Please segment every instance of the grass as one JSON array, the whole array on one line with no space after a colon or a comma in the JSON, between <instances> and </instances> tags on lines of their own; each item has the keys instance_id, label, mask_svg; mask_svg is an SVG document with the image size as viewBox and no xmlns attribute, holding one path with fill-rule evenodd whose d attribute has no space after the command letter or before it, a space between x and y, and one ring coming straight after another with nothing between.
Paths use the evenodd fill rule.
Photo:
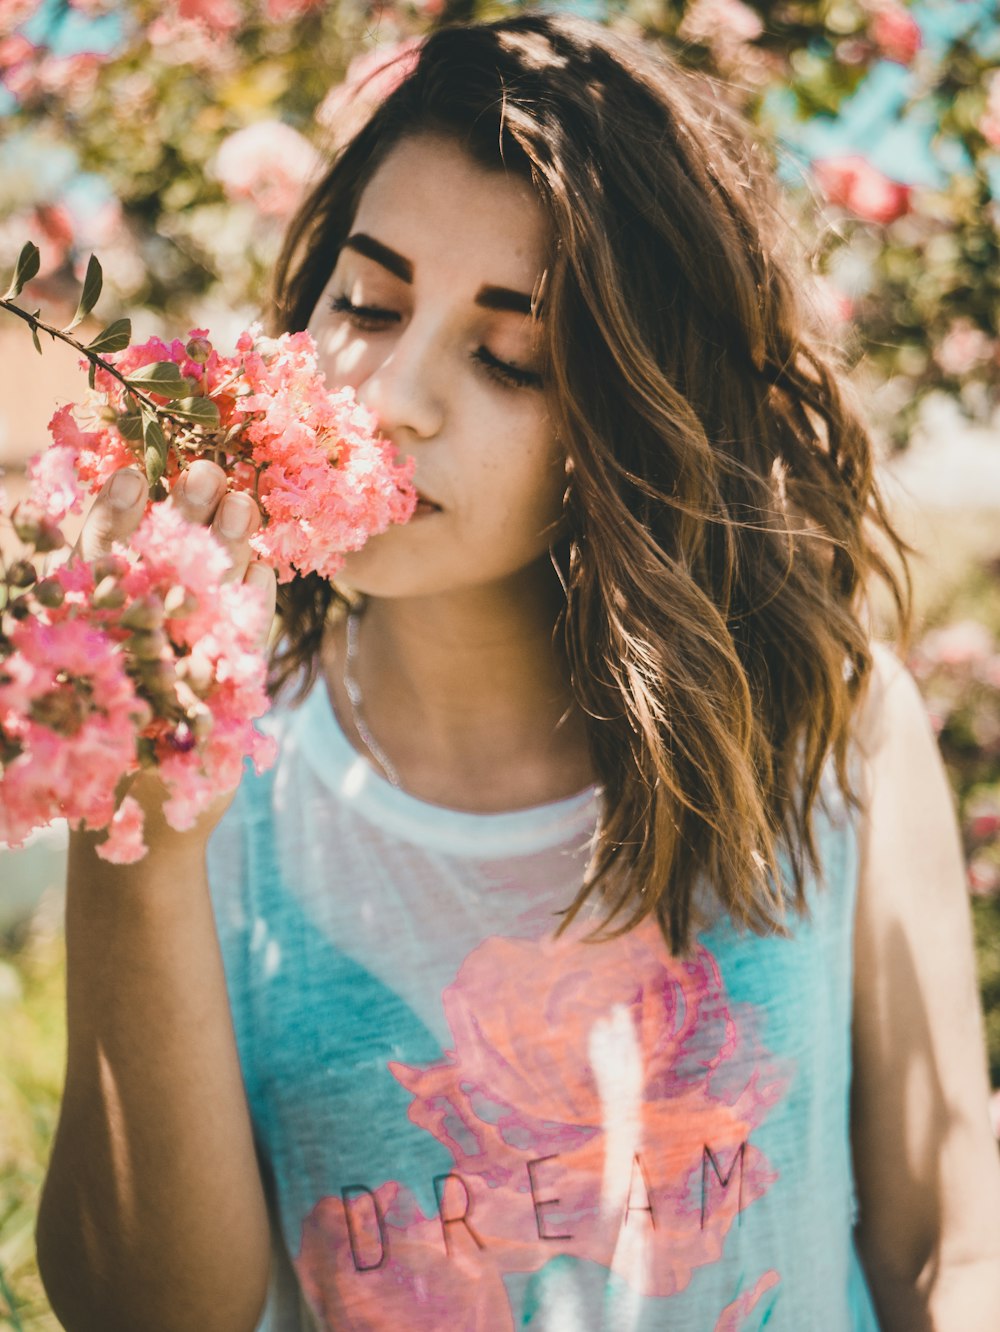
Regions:
<instances>
[{"instance_id":1,"label":"grass","mask_svg":"<svg viewBox=\"0 0 1000 1332\"><path fill-rule=\"evenodd\" d=\"M46 901L27 931L0 939L0 1070L5 1071L0 1080L0 1326L18 1332L58 1332L60 1325L48 1306L37 1270L34 1245L35 1214L57 1116L63 1080L66 1042L64 1012L64 953L58 902Z\"/></svg>"}]
</instances>

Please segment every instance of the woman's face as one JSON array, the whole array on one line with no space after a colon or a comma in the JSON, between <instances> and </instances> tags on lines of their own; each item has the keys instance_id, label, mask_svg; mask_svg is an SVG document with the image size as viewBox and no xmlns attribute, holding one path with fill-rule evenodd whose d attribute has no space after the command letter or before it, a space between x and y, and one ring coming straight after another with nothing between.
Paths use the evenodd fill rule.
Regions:
<instances>
[{"instance_id":1,"label":"woman's face","mask_svg":"<svg viewBox=\"0 0 1000 1332\"><path fill-rule=\"evenodd\" d=\"M397 144L365 188L349 235L309 323L329 385L351 385L401 454L415 457L415 485L424 499L410 524L393 527L347 559L342 582L360 592L385 597L428 595L507 581L545 556L560 511L565 481L565 457L555 442L539 367L539 326L527 309L544 265L545 222L532 189L522 178L480 168L453 139L425 134Z\"/></svg>"}]
</instances>

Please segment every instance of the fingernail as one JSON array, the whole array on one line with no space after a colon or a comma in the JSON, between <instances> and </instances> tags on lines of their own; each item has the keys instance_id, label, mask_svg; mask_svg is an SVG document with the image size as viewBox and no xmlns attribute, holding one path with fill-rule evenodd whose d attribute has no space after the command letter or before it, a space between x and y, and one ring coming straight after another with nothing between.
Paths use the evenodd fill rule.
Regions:
<instances>
[{"instance_id":1,"label":"fingernail","mask_svg":"<svg viewBox=\"0 0 1000 1332\"><path fill-rule=\"evenodd\" d=\"M146 488L146 483L143 477L137 472L128 468L124 468L115 473L112 478L109 493L113 507L122 510L131 508L137 501Z\"/></svg>"},{"instance_id":2,"label":"fingernail","mask_svg":"<svg viewBox=\"0 0 1000 1332\"><path fill-rule=\"evenodd\" d=\"M210 468L193 466L186 473L184 492L185 498L190 502L200 506L208 505L214 497L218 488L218 477Z\"/></svg>"},{"instance_id":3,"label":"fingernail","mask_svg":"<svg viewBox=\"0 0 1000 1332\"><path fill-rule=\"evenodd\" d=\"M235 539L244 535L250 526L252 511L249 503L246 499L236 496L229 496L222 504L219 516L219 529L226 538Z\"/></svg>"}]
</instances>

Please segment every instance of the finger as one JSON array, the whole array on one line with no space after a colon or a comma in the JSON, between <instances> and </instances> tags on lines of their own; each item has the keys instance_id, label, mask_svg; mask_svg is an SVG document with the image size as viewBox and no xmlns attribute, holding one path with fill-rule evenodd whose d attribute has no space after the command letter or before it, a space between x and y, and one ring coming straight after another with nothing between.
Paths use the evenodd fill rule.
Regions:
<instances>
[{"instance_id":1,"label":"finger","mask_svg":"<svg viewBox=\"0 0 1000 1332\"><path fill-rule=\"evenodd\" d=\"M260 512L255 502L248 494L241 492L232 492L227 494L216 510L212 525L213 532L231 557L231 566L223 581L243 579L253 555L248 541L260 525Z\"/></svg>"},{"instance_id":2,"label":"finger","mask_svg":"<svg viewBox=\"0 0 1000 1332\"><path fill-rule=\"evenodd\" d=\"M265 595L266 612L263 631L260 643L261 648L266 648L276 607L276 578L274 570L263 561L255 560L250 563L244 576L244 582L252 586L260 587Z\"/></svg>"},{"instance_id":3,"label":"finger","mask_svg":"<svg viewBox=\"0 0 1000 1332\"><path fill-rule=\"evenodd\" d=\"M146 477L138 469L126 467L118 470L101 489L87 515L74 551L88 561L109 553L115 541L126 542L138 526L143 515L148 494Z\"/></svg>"},{"instance_id":4,"label":"finger","mask_svg":"<svg viewBox=\"0 0 1000 1332\"><path fill-rule=\"evenodd\" d=\"M171 490L170 501L189 522L206 523L211 520L226 488L226 477L222 467L208 459L199 459L190 464Z\"/></svg>"}]
</instances>

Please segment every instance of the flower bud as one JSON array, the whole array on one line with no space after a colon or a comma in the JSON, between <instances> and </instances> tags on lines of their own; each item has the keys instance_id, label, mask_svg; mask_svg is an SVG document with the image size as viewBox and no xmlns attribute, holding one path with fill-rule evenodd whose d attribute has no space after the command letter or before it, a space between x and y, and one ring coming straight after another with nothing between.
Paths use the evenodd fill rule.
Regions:
<instances>
[{"instance_id":1,"label":"flower bud","mask_svg":"<svg viewBox=\"0 0 1000 1332\"><path fill-rule=\"evenodd\" d=\"M88 705L74 687L66 686L51 690L32 701L30 707L30 717L36 722L61 735L72 736L80 730L90 710Z\"/></svg>"},{"instance_id":2,"label":"flower bud","mask_svg":"<svg viewBox=\"0 0 1000 1332\"><path fill-rule=\"evenodd\" d=\"M126 644L129 654L138 661L142 663L155 661L160 658L167 647L168 641L166 636L160 628L146 630L137 630L132 633Z\"/></svg>"},{"instance_id":3,"label":"flower bud","mask_svg":"<svg viewBox=\"0 0 1000 1332\"><path fill-rule=\"evenodd\" d=\"M139 680L146 691L155 696L167 695L172 700L176 677L175 663L170 658L158 657L150 660L142 659L136 661L139 668Z\"/></svg>"},{"instance_id":4,"label":"flower bud","mask_svg":"<svg viewBox=\"0 0 1000 1332\"><path fill-rule=\"evenodd\" d=\"M177 664L177 674L190 688L197 696L204 697L210 690L214 680L214 674L211 662L201 652L195 651L187 656L180 659Z\"/></svg>"},{"instance_id":5,"label":"flower bud","mask_svg":"<svg viewBox=\"0 0 1000 1332\"><path fill-rule=\"evenodd\" d=\"M55 609L62 605L65 598L65 590L56 577L48 577L38 582L34 589L34 596L39 605L48 609Z\"/></svg>"},{"instance_id":6,"label":"flower bud","mask_svg":"<svg viewBox=\"0 0 1000 1332\"><path fill-rule=\"evenodd\" d=\"M186 344L185 351L189 358L199 364L205 364L209 358L212 350L211 343L204 337L194 337Z\"/></svg>"},{"instance_id":7,"label":"flower bud","mask_svg":"<svg viewBox=\"0 0 1000 1332\"><path fill-rule=\"evenodd\" d=\"M6 609L15 620L20 621L29 617L31 613L31 605L28 597L23 595L8 602Z\"/></svg>"},{"instance_id":8,"label":"flower bud","mask_svg":"<svg viewBox=\"0 0 1000 1332\"><path fill-rule=\"evenodd\" d=\"M120 608L126 602L126 593L114 576L107 576L100 581L94 591L91 603L96 610L112 610Z\"/></svg>"},{"instance_id":9,"label":"flower bud","mask_svg":"<svg viewBox=\"0 0 1000 1332\"><path fill-rule=\"evenodd\" d=\"M58 550L67 543L59 527L36 502L29 499L20 501L15 507L11 515L11 522L18 537L23 543L33 546L36 552L40 554Z\"/></svg>"},{"instance_id":10,"label":"flower bud","mask_svg":"<svg viewBox=\"0 0 1000 1332\"><path fill-rule=\"evenodd\" d=\"M175 584L167 592L163 603L165 615L170 618L182 618L189 615L196 609L198 604L197 597L180 584Z\"/></svg>"},{"instance_id":11,"label":"flower bud","mask_svg":"<svg viewBox=\"0 0 1000 1332\"><path fill-rule=\"evenodd\" d=\"M127 629L145 631L159 629L162 625L164 616L162 603L156 598L150 595L139 599L126 609L121 618L122 625Z\"/></svg>"},{"instance_id":12,"label":"flower bud","mask_svg":"<svg viewBox=\"0 0 1000 1332\"><path fill-rule=\"evenodd\" d=\"M128 561L122 557L114 554L108 554L99 557L93 562L92 570L95 583L100 583L104 578L111 577L118 578L125 574L129 568Z\"/></svg>"},{"instance_id":13,"label":"flower bud","mask_svg":"<svg viewBox=\"0 0 1000 1332\"><path fill-rule=\"evenodd\" d=\"M37 573L34 566L30 561L23 559L12 562L7 573L7 580L12 587L24 588L29 586L37 581Z\"/></svg>"}]
</instances>

